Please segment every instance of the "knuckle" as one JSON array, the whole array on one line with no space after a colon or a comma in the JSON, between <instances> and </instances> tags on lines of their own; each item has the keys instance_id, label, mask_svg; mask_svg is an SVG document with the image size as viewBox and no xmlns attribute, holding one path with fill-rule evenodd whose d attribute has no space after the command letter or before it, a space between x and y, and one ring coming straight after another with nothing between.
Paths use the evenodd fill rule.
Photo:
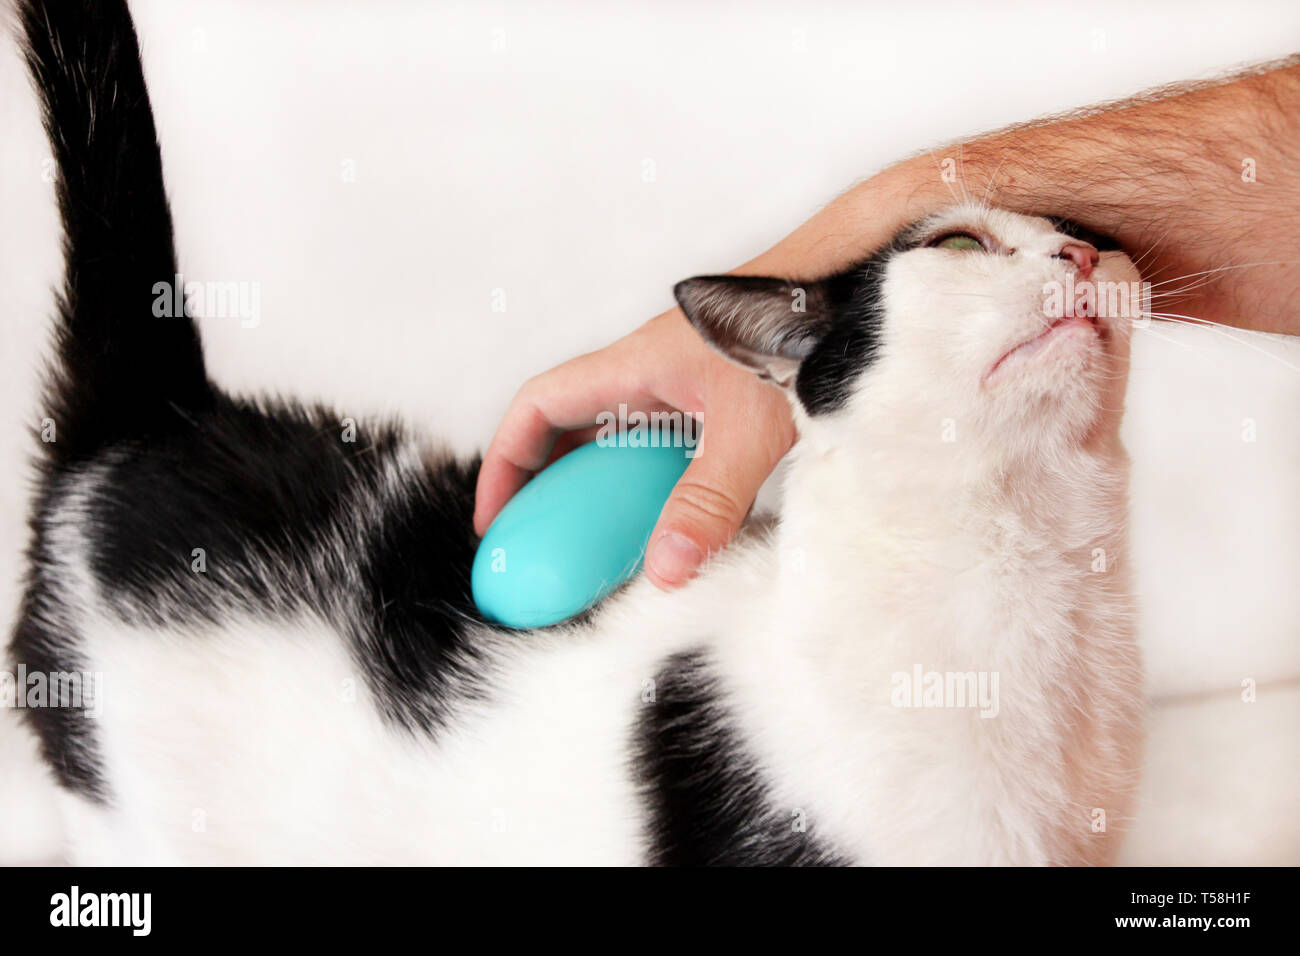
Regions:
<instances>
[{"instance_id":1,"label":"knuckle","mask_svg":"<svg viewBox=\"0 0 1300 956\"><path fill-rule=\"evenodd\" d=\"M533 398L544 385L543 379L546 373L542 373L531 377L525 380L518 388L515 395L515 401L522 403L531 403Z\"/></svg>"},{"instance_id":2,"label":"knuckle","mask_svg":"<svg viewBox=\"0 0 1300 956\"><path fill-rule=\"evenodd\" d=\"M734 496L711 486L695 481L686 480L678 483L673 496L680 507L712 521L733 524L742 518L746 509L738 502Z\"/></svg>"}]
</instances>

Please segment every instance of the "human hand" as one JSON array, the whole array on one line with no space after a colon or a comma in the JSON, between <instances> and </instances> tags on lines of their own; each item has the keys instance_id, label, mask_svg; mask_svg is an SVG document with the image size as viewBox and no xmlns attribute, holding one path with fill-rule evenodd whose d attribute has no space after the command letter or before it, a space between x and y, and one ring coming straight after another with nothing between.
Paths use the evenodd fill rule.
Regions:
<instances>
[{"instance_id":1,"label":"human hand","mask_svg":"<svg viewBox=\"0 0 1300 956\"><path fill-rule=\"evenodd\" d=\"M714 352L697 334L679 309L672 309L605 348L571 360L528 381L514 397L485 456L478 480L474 526L481 536L507 501L541 468L570 449L595 437L597 416L626 404L630 410L699 413L705 426L695 456L665 506L650 539L645 568L650 579L662 589L673 589L689 580L706 557L725 546L745 518L762 483L793 444L795 433L788 401L780 391Z\"/></svg>"}]
</instances>

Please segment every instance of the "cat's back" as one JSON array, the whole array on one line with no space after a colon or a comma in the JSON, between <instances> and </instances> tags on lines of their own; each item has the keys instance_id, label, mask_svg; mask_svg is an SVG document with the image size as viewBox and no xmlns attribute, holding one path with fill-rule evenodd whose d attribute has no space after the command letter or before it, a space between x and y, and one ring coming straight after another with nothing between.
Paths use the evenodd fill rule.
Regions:
<instances>
[{"instance_id":1,"label":"cat's back","mask_svg":"<svg viewBox=\"0 0 1300 956\"><path fill-rule=\"evenodd\" d=\"M708 592L673 602L642 579L583 621L546 631L502 632L481 621L469 596L474 466L436 455L391 427L336 421L324 412L233 404L166 441L119 446L75 467L50 471L37 515L31 596L16 650L35 667L85 674L95 699L43 727L47 747L63 769L73 855L78 862L226 863L245 862L467 863L830 862L832 854L800 835L772 807L707 651L717 629ZM735 575L724 589L754 586L740 560Z\"/></svg>"},{"instance_id":2,"label":"cat's back","mask_svg":"<svg viewBox=\"0 0 1300 956\"><path fill-rule=\"evenodd\" d=\"M476 618L469 592L472 492L477 466L432 453L390 426L336 422L322 411L223 401L214 411L194 416L187 427L150 441L120 443L79 461L47 460L39 482L26 594L13 645L14 661L45 680L54 699L26 710L64 787L92 805L126 805L113 772L131 765L122 748L139 738L148 752L164 753L164 727L195 726L189 750L228 759L231 751L204 734L223 722L227 732L247 724L243 747L254 750L276 720L305 728L301 678L309 674L308 694L328 675L346 699L353 684L367 688L374 711L397 731L426 734L443 721L458 697L473 696L477 672L470 632ZM77 675L78 687L60 689L56 675Z\"/></svg>"}]
</instances>

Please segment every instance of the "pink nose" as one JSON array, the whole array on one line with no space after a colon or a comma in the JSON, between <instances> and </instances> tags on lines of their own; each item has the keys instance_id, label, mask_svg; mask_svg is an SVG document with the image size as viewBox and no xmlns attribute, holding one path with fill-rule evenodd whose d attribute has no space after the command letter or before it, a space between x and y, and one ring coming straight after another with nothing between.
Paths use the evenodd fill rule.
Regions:
<instances>
[{"instance_id":1,"label":"pink nose","mask_svg":"<svg viewBox=\"0 0 1300 956\"><path fill-rule=\"evenodd\" d=\"M1097 249L1089 244L1073 240L1064 243L1054 258L1070 259L1075 265L1081 277L1087 279L1099 261L1099 253Z\"/></svg>"}]
</instances>

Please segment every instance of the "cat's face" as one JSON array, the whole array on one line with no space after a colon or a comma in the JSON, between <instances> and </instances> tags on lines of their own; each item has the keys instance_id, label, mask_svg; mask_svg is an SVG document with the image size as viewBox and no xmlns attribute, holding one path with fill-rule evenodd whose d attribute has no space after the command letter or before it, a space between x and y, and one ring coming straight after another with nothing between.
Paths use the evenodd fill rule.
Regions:
<instances>
[{"instance_id":1,"label":"cat's face","mask_svg":"<svg viewBox=\"0 0 1300 956\"><path fill-rule=\"evenodd\" d=\"M1141 311L1137 271L1124 252L1070 224L973 206L955 206L903 231L888 249L844 273L814 283L742 277L704 277L680 282L675 291L688 317L707 340L725 354L788 389L804 426L831 435L852 436L854 419L890 417L899 427L939 435L946 425L1005 455L1041 450L1044 442L1083 442L1099 428L1117 429L1127 370L1130 323Z\"/></svg>"}]
</instances>

